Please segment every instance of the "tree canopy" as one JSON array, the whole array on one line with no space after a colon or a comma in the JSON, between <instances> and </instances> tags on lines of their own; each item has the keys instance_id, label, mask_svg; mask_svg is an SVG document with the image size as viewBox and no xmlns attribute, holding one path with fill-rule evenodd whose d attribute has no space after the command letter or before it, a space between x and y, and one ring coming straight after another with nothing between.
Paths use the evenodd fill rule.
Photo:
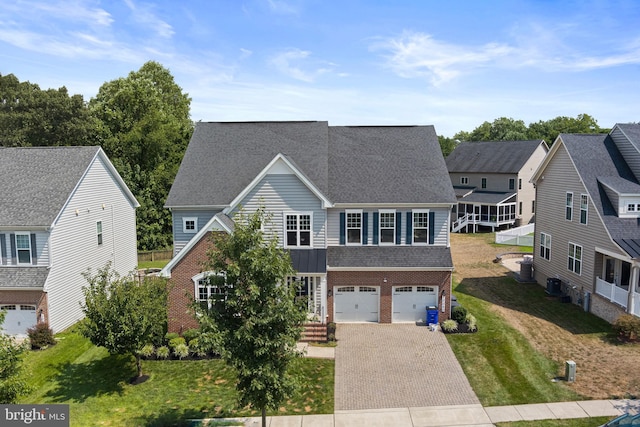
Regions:
<instances>
[{"instance_id":1,"label":"tree canopy","mask_svg":"<svg viewBox=\"0 0 640 427\"><path fill-rule=\"evenodd\" d=\"M212 301L211 310L195 305L196 309L213 323L221 337L223 359L237 370L238 380L237 387L242 405L250 404L262 410L264 424L267 408L275 409L294 391L297 382L289 368L294 359L299 356L296 347L306 315L306 310L296 302L296 287L287 285L286 279L294 274L289 254L279 246L276 235L264 238L261 226L268 220L262 209L250 214L239 213L234 217L235 228L232 234L221 233L214 235L212 249L208 252L209 284L218 288L218 298Z\"/></svg>"},{"instance_id":2,"label":"tree canopy","mask_svg":"<svg viewBox=\"0 0 640 427\"><path fill-rule=\"evenodd\" d=\"M120 277L107 265L92 276L90 272L84 273L89 286L83 288L85 299L82 308L86 318L82 323L82 332L94 345L104 347L112 354L130 354L135 356L138 376L142 374L140 352L144 346L163 336L166 331L168 292L166 279L155 277L144 277L141 281L133 277Z\"/></svg>"},{"instance_id":3,"label":"tree canopy","mask_svg":"<svg viewBox=\"0 0 640 427\"><path fill-rule=\"evenodd\" d=\"M152 249L168 247L172 244L171 225L171 215L164 207L164 203L191 136L193 125L190 119L190 99L175 82L170 72L156 61L146 62L137 72L132 72L126 77L107 82L101 86L97 95L89 104L90 111L99 121L98 137L100 144L138 200L141 206L137 210L138 225L137 234L139 249Z\"/></svg>"}]
</instances>

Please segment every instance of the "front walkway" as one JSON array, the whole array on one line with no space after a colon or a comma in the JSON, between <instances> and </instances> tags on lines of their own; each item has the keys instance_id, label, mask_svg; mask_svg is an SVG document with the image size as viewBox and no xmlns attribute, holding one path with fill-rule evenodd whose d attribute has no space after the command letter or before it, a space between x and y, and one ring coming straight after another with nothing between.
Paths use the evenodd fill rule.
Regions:
<instances>
[{"instance_id":1,"label":"front walkway","mask_svg":"<svg viewBox=\"0 0 640 427\"><path fill-rule=\"evenodd\" d=\"M489 427L499 422L527 421L551 419L561 419L599 417L613 417L626 413L638 414L640 410L640 400L598 400L594 401L560 402L541 404L515 405L484 408L480 405L460 405L456 406L395 408L372 410L336 411L335 414L267 417L267 427L438 427L460 427L464 426ZM247 427L261 427L261 418L235 419L242 422Z\"/></svg>"},{"instance_id":2,"label":"front walkway","mask_svg":"<svg viewBox=\"0 0 640 427\"><path fill-rule=\"evenodd\" d=\"M428 327L411 324L370 324L364 323L350 324L338 324L336 335L338 342L335 354L335 412L346 410L366 410L390 408L425 407L453 405L479 405L479 400L473 391L444 334L439 331L431 331Z\"/></svg>"}]
</instances>

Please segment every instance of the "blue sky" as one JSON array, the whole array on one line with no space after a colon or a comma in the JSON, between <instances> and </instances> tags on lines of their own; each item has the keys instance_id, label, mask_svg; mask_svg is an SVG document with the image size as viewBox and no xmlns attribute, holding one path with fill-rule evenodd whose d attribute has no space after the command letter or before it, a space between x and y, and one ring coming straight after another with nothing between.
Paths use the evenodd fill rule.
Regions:
<instances>
[{"instance_id":1,"label":"blue sky","mask_svg":"<svg viewBox=\"0 0 640 427\"><path fill-rule=\"evenodd\" d=\"M481 1L247 0L151 1L129 0L0 0L0 71L49 89L66 86L70 93L80 93L89 101L103 83L126 75L152 59L169 69L178 84L191 96L193 121L328 120L330 125L434 124L439 135L449 136L503 116L531 122L584 113L594 116L603 128L640 119L640 1L569 1L537 0Z\"/></svg>"}]
</instances>

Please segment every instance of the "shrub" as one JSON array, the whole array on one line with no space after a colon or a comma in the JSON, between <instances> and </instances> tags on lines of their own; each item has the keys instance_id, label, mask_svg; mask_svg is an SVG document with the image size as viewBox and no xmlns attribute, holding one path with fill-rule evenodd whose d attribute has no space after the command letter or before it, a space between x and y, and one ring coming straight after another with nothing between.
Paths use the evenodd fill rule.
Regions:
<instances>
[{"instance_id":1,"label":"shrub","mask_svg":"<svg viewBox=\"0 0 640 427\"><path fill-rule=\"evenodd\" d=\"M614 331L622 338L626 340L633 341L637 340L640 335L640 318L637 317L630 314L625 314L616 319L612 326Z\"/></svg>"},{"instance_id":2,"label":"shrub","mask_svg":"<svg viewBox=\"0 0 640 427\"><path fill-rule=\"evenodd\" d=\"M203 332L198 339L199 350L206 354L211 353L216 355L220 355L221 343L221 338L219 333L215 331L211 331L207 332Z\"/></svg>"},{"instance_id":3,"label":"shrub","mask_svg":"<svg viewBox=\"0 0 640 427\"><path fill-rule=\"evenodd\" d=\"M469 332L475 332L477 329L477 319L471 314L467 314L465 318L465 323L467 324Z\"/></svg>"},{"instance_id":4,"label":"shrub","mask_svg":"<svg viewBox=\"0 0 640 427\"><path fill-rule=\"evenodd\" d=\"M139 354L143 357L147 358L153 355L155 350L153 344L146 344L139 352Z\"/></svg>"},{"instance_id":5,"label":"shrub","mask_svg":"<svg viewBox=\"0 0 640 427\"><path fill-rule=\"evenodd\" d=\"M180 359L182 359L188 356L189 354L189 348L186 344L182 343L177 345L176 345L174 349L173 350L174 355Z\"/></svg>"},{"instance_id":6,"label":"shrub","mask_svg":"<svg viewBox=\"0 0 640 427\"><path fill-rule=\"evenodd\" d=\"M464 323L467 315L467 309L462 306L457 306L452 309L451 316L452 319L459 323Z\"/></svg>"},{"instance_id":7,"label":"shrub","mask_svg":"<svg viewBox=\"0 0 640 427\"><path fill-rule=\"evenodd\" d=\"M328 334L328 341L331 342L335 342L336 340L335 334L331 333L332 334Z\"/></svg>"},{"instance_id":8,"label":"shrub","mask_svg":"<svg viewBox=\"0 0 640 427\"><path fill-rule=\"evenodd\" d=\"M177 333L171 332L173 333L169 333L165 334L165 340L167 343L174 339L179 337L179 334Z\"/></svg>"},{"instance_id":9,"label":"shrub","mask_svg":"<svg viewBox=\"0 0 640 427\"><path fill-rule=\"evenodd\" d=\"M179 337L179 336L172 339L168 342L168 344L170 348L175 350L175 348L179 345L186 345L186 341L183 337Z\"/></svg>"},{"instance_id":10,"label":"shrub","mask_svg":"<svg viewBox=\"0 0 640 427\"><path fill-rule=\"evenodd\" d=\"M189 329L185 331L184 331L182 335L182 336L188 344L191 340L192 340L199 337L201 332L197 329Z\"/></svg>"},{"instance_id":11,"label":"shrub","mask_svg":"<svg viewBox=\"0 0 640 427\"><path fill-rule=\"evenodd\" d=\"M49 327L47 323L40 323L29 329L27 331L32 349L39 349L48 347L50 345L55 345L56 343L52 330Z\"/></svg>"},{"instance_id":12,"label":"shrub","mask_svg":"<svg viewBox=\"0 0 640 427\"><path fill-rule=\"evenodd\" d=\"M166 346L160 346L162 347L158 347L156 351L156 356L160 359L166 359L169 357L170 353L170 351L168 347Z\"/></svg>"},{"instance_id":13,"label":"shrub","mask_svg":"<svg viewBox=\"0 0 640 427\"><path fill-rule=\"evenodd\" d=\"M458 330L458 323L456 320L452 319L447 319L449 320L445 320L442 324L442 329L446 332L453 332Z\"/></svg>"}]
</instances>

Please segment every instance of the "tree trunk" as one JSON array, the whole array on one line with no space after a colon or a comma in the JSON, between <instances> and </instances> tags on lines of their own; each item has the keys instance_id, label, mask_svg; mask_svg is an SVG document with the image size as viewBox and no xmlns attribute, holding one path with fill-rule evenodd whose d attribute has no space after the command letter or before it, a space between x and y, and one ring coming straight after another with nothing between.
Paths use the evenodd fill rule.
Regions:
<instances>
[{"instance_id":1,"label":"tree trunk","mask_svg":"<svg viewBox=\"0 0 640 427\"><path fill-rule=\"evenodd\" d=\"M266 407L263 407L262 410L262 427L266 427Z\"/></svg>"},{"instance_id":2,"label":"tree trunk","mask_svg":"<svg viewBox=\"0 0 640 427\"><path fill-rule=\"evenodd\" d=\"M139 378L142 374L141 358L139 354L136 354L136 363L137 371L137 375Z\"/></svg>"}]
</instances>

